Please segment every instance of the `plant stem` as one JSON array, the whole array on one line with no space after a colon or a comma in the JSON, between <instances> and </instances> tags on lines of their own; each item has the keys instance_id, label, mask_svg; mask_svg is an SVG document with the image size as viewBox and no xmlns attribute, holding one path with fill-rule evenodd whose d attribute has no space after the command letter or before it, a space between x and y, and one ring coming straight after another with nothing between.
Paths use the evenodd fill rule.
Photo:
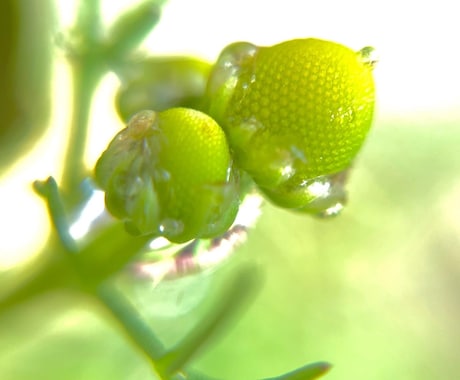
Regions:
<instances>
[{"instance_id":1,"label":"plant stem","mask_svg":"<svg viewBox=\"0 0 460 380\"><path fill-rule=\"evenodd\" d=\"M100 62L96 62L94 58L89 57L82 62L75 62L73 65L74 90L73 103L73 112L69 137L69 143L64 161L65 163L62 181L62 187L66 194L76 194L82 181L87 176L87 170L84 164L84 155L86 146L90 112L94 92L103 73Z\"/></svg>"},{"instance_id":2,"label":"plant stem","mask_svg":"<svg viewBox=\"0 0 460 380\"><path fill-rule=\"evenodd\" d=\"M97 296L100 300L120 323L120 327L123 329L135 346L139 348L148 358L156 374L162 379L167 379L167 377L159 372L156 363L157 360L164 355L165 349L152 330L144 321L137 311L115 287L114 285L108 282L101 285L97 291Z\"/></svg>"},{"instance_id":3,"label":"plant stem","mask_svg":"<svg viewBox=\"0 0 460 380\"><path fill-rule=\"evenodd\" d=\"M78 249L76 242L72 237L69 231L69 226L63 203L58 186L53 177L49 177L46 181L34 181L34 189L46 200L49 215L54 227L58 234L65 249L66 249L70 252L76 253Z\"/></svg>"},{"instance_id":4,"label":"plant stem","mask_svg":"<svg viewBox=\"0 0 460 380\"><path fill-rule=\"evenodd\" d=\"M101 34L100 5L98 0L80 0L78 7L78 17L73 33L77 37L73 42L71 38L67 47L67 54L72 67L73 91L72 117L67 150L64 162L64 168L61 186L72 202L76 201L80 183L85 177L87 173L84 163L84 158L92 99L96 88L102 76L108 70L105 64L104 49Z\"/></svg>"}]
</instances>

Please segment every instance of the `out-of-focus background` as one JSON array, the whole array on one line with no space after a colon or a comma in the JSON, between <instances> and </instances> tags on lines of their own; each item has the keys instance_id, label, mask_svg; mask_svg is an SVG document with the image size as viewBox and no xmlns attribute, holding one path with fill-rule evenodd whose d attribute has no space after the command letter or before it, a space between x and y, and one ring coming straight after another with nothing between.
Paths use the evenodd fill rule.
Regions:
<instances>
[{"instance_id":1,"label":"out-of-focus background","mask_svg":"<svg viewBox=\"0 0 460 380\"><path fill-rule=\"evenodd\" d=\"M460 377L460 132L460 51L457 47L460 30L455 3L448 0L411 2L366 0L326 1L168 0L160 23L142 46L156 54L189 54L214 60L226 44L243 39L263 46L298 37L315 37L337 41L357 50L368 45L376 47L381 59L375 71L378 97L375 125L355 165L348 187L350 202L341 216L331 220L317 220L265 205L261 219L244 246L239 249L238 257L257 263L265 279L262 290L242 318L197 360L196 367L211 375L227 379L252 379L274 375L311 361L327 360L335 366L326 379L401 379L408 380L455 379ZM36 300L1 318L0 325L0 377L6 379L148 379L148 366L89 300L63 292ZM60 162L69 114L70 78L64 59L59 51L53 68L51 126L31 150L27 150L0 172L0 267L8 277L8 268L38 252L45 243L49 227L44 205L31 191L30 182L60 173ZM213 278L200 277L180 291L163 288L146 288L134 295L154 327L162 333L166 341L173 340L195 320L200 301L213 293ZM113 98L118 83L111 75L105 77L97 94L91 117L92 135L86 162L92 166L114 132L123 126L114 111ZM56 0L58 7L54 29L71 25L77 1ZM102 1L102 13L108 23L133 2L126 0ZM31 103L40 98L40 93L29 93Z\"/></svg>"}]
</instances>

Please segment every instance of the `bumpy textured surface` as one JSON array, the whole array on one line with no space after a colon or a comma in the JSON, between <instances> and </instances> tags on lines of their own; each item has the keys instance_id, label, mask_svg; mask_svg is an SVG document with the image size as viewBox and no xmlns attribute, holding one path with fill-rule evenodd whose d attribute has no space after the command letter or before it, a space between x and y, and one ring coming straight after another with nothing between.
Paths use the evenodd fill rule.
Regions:
<instances>
[{"instance_id":1,"label":"bumpy textured surface","mask_svg":"<svg viewBox=\"0 0 460 380\"><path fill-rule=\"evenodd\" d=\"M225 130L239 166L248 172L273 201L286 207L301 208L311 201L311 193L299 191L309 181L318 177L337 173L348 168L360 148L371 125L374 105L374 88L371 65L359 54L342 45L317 39L301 39L284 42L271 47L258 47L245 43L232 44L223 51L211 75L208 87L208 95L210 99L210 113Z\"/></svg>"},{"instance_id":2,"label":"bumpy textured surface","mask_svg":"<svg viewBox=\"0 0 460 380\"><path fill-rule=\"evenodd\" d=\"M116 136L99 160L96 167L96 177L101 186L106 192L106 205L110 212L116 216L125 220L129 229L136 233L164 236L173 242L182 242L194 238L215 236L226 231L234 220L238 205L237 179L233 172L232 161L224 132L213 119L198 111L182 108L174 108L163 112L141 111L132 118L127 127Z\"/></svg>"}]
</instances>

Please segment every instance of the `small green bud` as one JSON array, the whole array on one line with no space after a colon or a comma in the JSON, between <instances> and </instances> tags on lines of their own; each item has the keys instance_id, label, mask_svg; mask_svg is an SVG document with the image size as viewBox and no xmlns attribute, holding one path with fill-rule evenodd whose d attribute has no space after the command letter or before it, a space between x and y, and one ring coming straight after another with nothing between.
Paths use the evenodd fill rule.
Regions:
<instances>
[{"instance_id":1,"label":"small green bud","mask_svg":"<svg viewBox=\"0 0 460 380\"><path fill-rule=\"evenodd\" d=\"M108 33L107 48L107 56L116 63L120 60L124 60L127 55L137 48L142 41L154 27L160 19L162 1L151 0L147 0L124 13L118 18L110 28Z\"/></svg>"},{"instance_id":2,"label":"small green bud","mask_svg":"<svg viewBox=\"0 0 460 380\"><path fill-rule=\"evenodd\" d=\"M146 109L152 109L160 111L175 107L183 107L197 109L201 109L211 65L207 62L189 57L150 57L145 59L129 61L117 69L117 73L121 80L122 84L116 96L116 109L123 120L127 120L139 110Z\"/></svg>"},{"instance_id":3,"label":"small green bud","mask_svg":"<svg viewBox=\"0 0 460 380\"><path fill-rule=\"evenodd\" d=\"M132 117L127 127L117 134L96 164L96 178L99 184L105 191L107 209L116 217L124 220L128 231L144 235L163 236L176 244L195 238L214 237L226 231L234 220L238 207L238 177L235 172L224 132L212 118L198 111L184 108L174 108L163 112L141 111Z\"/></svg>"}]
</instances>

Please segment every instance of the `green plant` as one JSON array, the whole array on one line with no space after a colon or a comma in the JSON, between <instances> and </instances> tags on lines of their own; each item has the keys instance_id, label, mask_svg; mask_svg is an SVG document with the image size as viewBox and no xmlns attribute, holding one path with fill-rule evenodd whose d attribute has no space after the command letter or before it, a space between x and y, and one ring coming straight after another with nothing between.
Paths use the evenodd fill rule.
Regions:
<instances>
[{"instance_id":1,"label":"green plant","mask_svg":"<svg viewBox=\"0 0 460 380\"><path fill-rule=\"evenodd\" d=\"M336 214L336 204L343 202L343 175L358 151L370 126L373 106L373 87L368 57L333 43L316 40L296 40L268 48L258 48L249 44L234 45L226 49L211 74L207 93L193 96L204 100L197 107L209 113L217 122L203 112L188 108L189 93L185 91L169 102L161 112L142 111L133 116L126 129L118 133L96 165L96 181L105 190L107 210L123 221L129 236L117 221L91 231L85 244L77 243L69 232L68 216L86 200L80 186L91 174L87 172L82 159L92 96L103 74L111 69L122 77L129 67L131 53L158 19L160 3L148 1L121 17L104 37L101 31L97 1L83 1L73 36L63 43L71 62L76 85L74 89L74 116L68 154L65 160L64 176L59 185L52 177L35 183L35 190L46 200L56 233L41 267L33 276L3 298L1 306L3 310L46 290L68 285L98 300L119 321L119 325L150 361L154 372L162 379L190 379L207 378L190 368L191 359L219 331L257 287L257 275L252 268L240 268L228 282L222 297L225 301L216 306L193 331L172 348L166 348L115 285L116 276L130 263L142 257L142 249L154 238L162 236L175 243L182 243L192 239L217 238L228 230L233 222L241 199L257 185L271 200L284 207L328 215ZM315 363L278 377L276 379L315 379L330 369L327 363ZM282 75L289 92L281 99L271 97L278 92L272 79ZM294 55L296 66L285 72L285 67L271 63L272 58L284 60L286 53ZM319 59L307 70L299 70L312 55ZM306 94L300 80L306 72L309 88ZM276 122L289 109L288 124ZM302 100L312 95L305 115ZM298 140L298 134L306 130L307 136ZM318 184L324 186L318 193L313 190Z\"/></svg>"}]
</instances>

